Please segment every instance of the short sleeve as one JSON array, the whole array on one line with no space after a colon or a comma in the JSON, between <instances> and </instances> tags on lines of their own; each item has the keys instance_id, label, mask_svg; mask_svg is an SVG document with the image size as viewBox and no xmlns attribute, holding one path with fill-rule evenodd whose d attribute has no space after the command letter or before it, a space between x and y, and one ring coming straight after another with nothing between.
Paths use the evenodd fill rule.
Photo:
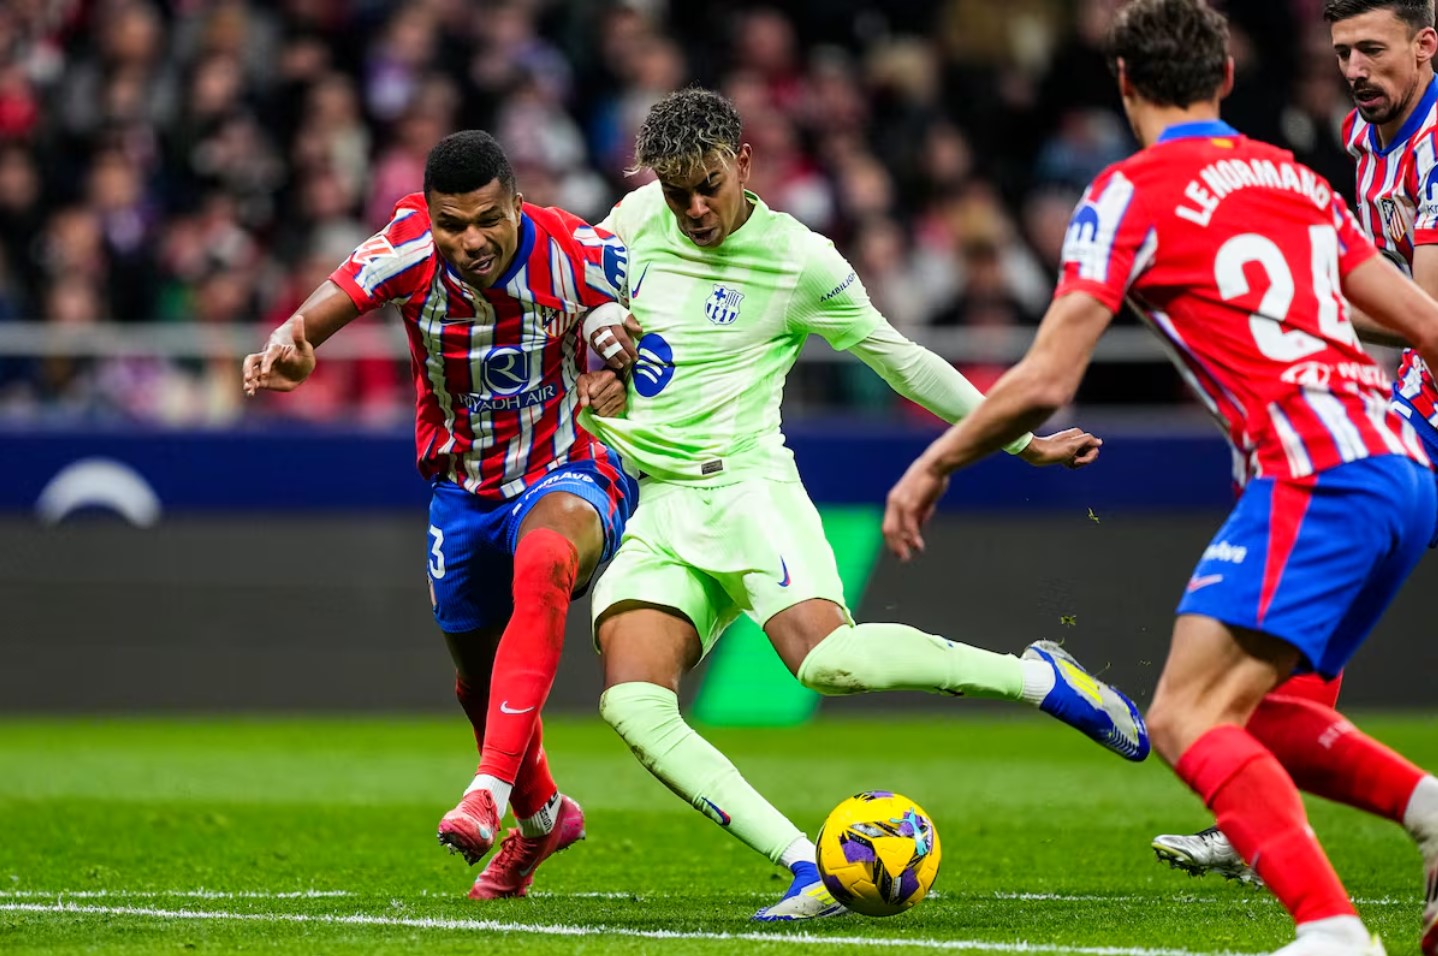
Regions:
<instances>
[{"instance_id":1,"label":"short sleeve","mask_svg":"<svg viewBox=\"0 0 1438 956\"><path fill-rule=\"evenodd\" d=\"M822 335L835 350L846 350L886 323L882 315L873 305L862 282L854 269L827 238L810 233L811 250L796 287L789 313L789 324L797 333Z\"/></svg>"},{"instance_id":2,"label":"short sleeve","mask_svg":"<svg viewBox=\"0 0 1438 956\"><path fill-rule=\"evenodd\" d=\"M331 274L330 279L343 289L361 312L373 310L389 302L404 300L428 287L429 271L435 252L426 210L402 201L396 208L394 217L386 227L362 244Z\"/></svg>"},{"instance_id":3,"label":"short sleeve","mask_svg":"<svg viewBox=\"0 0 1438 956\"><path fill-rule=\"evenodd\" d=\"M1416 207L1414 220L1413 239L1414 246L1438 244L1438 144L1434 144L1438 134L1431 130L1413 145L1414 168L1416 187L1414 198Z\"/></svg>"},{"instance_id":4,"label":"short sleeve","mask_svg":"<svg viewBox=\"0 0 1438 956\"><path fill-rule=\"evenodd\" d=\"M1352 214L1343 198L1335 192L1332 201L1332 210L1334 225L1339 237L1339 272L1341 276L1346 276L1359 265L1378 254L1378 250Z\"/></svg>"},{"instance_id":5,"label":"short sleeve","mask_svg":"<svg viewBox=\"0 0 1438 956\"><path fill-rule=\"evenodd\" d=\"M1157 231L1142 210L1134 183L1120 170L1110 170L1101 175L1085 192L1071 218L1063 247L1061 276L1055 294L1055 299L1074 292L1087 292L1114 312L1118 311L1131 285L1152 263L1157 247Z\"/></svg>"},{"instance_id":6,"label":"short sleeve","mask_svg":"<svg viewBox=\"0 0 1438 956\"><path fill-rule=\"evenodd\" d=\"M614 233L604 228L581 225L573 232L582 259L584 281L578 291L584 306L591 308L613 301L628 301L627 273L628 257L626 247Z\"/></svg>"},{"instance_id":7,"label":"short sleeve","mask_svg":"<svg viewBox=\"0 0 1438 956\"><path fill-rule=\"evenodd\" d=\"M615 205L605 217L594 227L620 237L623 242L623 234L620 223L622 201Z\"/></svg>"}]
</instances>

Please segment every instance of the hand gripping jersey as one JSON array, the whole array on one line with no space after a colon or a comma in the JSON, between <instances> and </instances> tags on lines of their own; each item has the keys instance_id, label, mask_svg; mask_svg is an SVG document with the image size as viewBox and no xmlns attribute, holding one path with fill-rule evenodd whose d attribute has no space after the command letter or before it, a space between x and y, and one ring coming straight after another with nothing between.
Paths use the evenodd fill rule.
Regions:
<instances>
[{"instance_id":1,"label":"hand gripping jersey","mask_svg":"<svg viewBox=\"0 0 1438 956\"><path fill-rule=\"evenodd\" d=\"M1438 79L1433 81L1396 137L1386 146L1381 145L1377 128L1363 120L1355 109L1344 122L1344 142L1356 161L1358 203L1355 215L1376 246L1406 273L1411 275L1415 247L1438 243L1438 95ZM1438 447L1438 386L1423 360L1411 349L1404 352L1393 394L1400 410L1417 425L1429 447Z\"/></svg>"},{"instance_id":2,"label":"hand gripping jersey","mask_svg":"<svg viewBox=\"0 0 1438 956\"><path fill-rule=\"evenodd\" d=\"M517 253L507 272L489 289L474 289L440 256L433 242L425 197L418 193L402 198L386 228L361 245L331 276L363 313L393 301L398 305L408 339L416 391L416 439L419 469L426 478L446 478L483 498L510 499L552 470L570 462L594 460L607 465L611 456L602 444L577 426L575 385L586 356L578 321L591 308L616 299L623 282L624 248L616 238L563 211L523 204Z\"/></svg>"},{"instance_id":3,"label":"hand gripping jersey","mask_svg":"<svg viewBox=\"0 0 1438 956\"><path fill-rule=\"evenodd\" d=\"M1414 431L1389 405L1387 376L1359 346L1341 292L1340 277L1378 253L1328 184L1285 151L1244 137L1216 120L1171 127L1156 144L1109 168L1089 187L1074 214L1065 243L1063 273L1056 295L1085 291L1116 312L1129 296L1166 342L1183 377L1222 425L1235 454L1235 479L1241 484L1256 477L1303 478L1353 460L1395 454L1426 462Z\"/></svg>"}]
</instances>

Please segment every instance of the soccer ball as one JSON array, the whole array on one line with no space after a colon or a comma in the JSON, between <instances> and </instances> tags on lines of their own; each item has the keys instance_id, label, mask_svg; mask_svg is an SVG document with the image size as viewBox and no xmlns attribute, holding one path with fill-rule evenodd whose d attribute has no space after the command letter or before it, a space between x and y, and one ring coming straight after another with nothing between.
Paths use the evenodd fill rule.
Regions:
<instances>
[{"instance_id":1,"label":"soccer ball","mask_svg":"<svg viewBox=\"0 0 1438 956\"><path fill-rule=\"evenodd\" d=\"M888 791L864 791L842 802L829 814L817 837L817 864L826 887L846 908L873 917L891 916L911 908L925 896L937 876L941 855L939 837L927 813L910 799Z\"/></svg>"}]
</instances>

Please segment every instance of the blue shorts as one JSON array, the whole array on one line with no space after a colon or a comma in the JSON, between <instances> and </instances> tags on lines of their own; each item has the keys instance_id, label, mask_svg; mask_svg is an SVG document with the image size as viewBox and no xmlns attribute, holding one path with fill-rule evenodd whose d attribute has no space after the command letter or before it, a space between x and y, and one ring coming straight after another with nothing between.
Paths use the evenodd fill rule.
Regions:
<instances>
[{"instance_id":1,"label":"blue shorts","mask_svg":"<svg viewBox=\"0 0 1438 956\"><path fill-rule=\"evenodd\" d=\"M1261 478L1250 483L1194 571L1177 613L1205 615L1232 626L1269 634L1299 649L1306 661L1299 669L1315 671L1327 679L1337 675L1364 641L1430 543L1438 498L1431 470L1404 457L1390 455L1354 461L1296 481Z\"/></svg>"},{"instance_id":2,"label":"blue shorts","mask_svg":"<svg viewBox=\"0 0 1438 956\"><path fill-rule=\"evenodd\" d=\"M443 631L453 634L506 623L512 611L513 556L521 523L543 496L560 491L578 496L591 504L599 515L605 539L601 563L613 556L638 496L637 484L616 465L586 460L563 465L532 484L517 497L504 501L485 500L444 479L433 481L428 534L428 576L435 619ZM584 581L576 593L583 594L590 582Z\"/></svg>"}]
</instances>

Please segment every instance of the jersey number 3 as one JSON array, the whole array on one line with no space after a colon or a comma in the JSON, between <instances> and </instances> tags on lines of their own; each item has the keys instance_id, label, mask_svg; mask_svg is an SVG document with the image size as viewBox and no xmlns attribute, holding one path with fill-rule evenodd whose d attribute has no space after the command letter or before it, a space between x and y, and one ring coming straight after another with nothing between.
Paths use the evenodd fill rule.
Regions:
<instances>
[{"instance_id":1,"label":"jersey number 3","mask_svg":"<svg viewBox=\"0 0 1438 956\"><path fill-rule=\"evenodd\" d=\"M1260 303L1258 311L1250 315L1250 327L1256 343L1264 356L1275 361L1289 363L1324 350L1330 341L1358 346L1356 335L1341 308L1337 231L1329 226L1313 226L1309 229L1313 291L1318 309L1318 325L1322 338L1299 329L1286 327L1288 314L1295 297L1295 280L1284 251L1268 237L1253 233L1236 235L1223 244L1215 258L1215 272L1219 294L1227 301L1249 294L1250 287L1244 268L1251 264L1260 265L1269 280L1269 286Z\"/></svg>"}]
</instances>

